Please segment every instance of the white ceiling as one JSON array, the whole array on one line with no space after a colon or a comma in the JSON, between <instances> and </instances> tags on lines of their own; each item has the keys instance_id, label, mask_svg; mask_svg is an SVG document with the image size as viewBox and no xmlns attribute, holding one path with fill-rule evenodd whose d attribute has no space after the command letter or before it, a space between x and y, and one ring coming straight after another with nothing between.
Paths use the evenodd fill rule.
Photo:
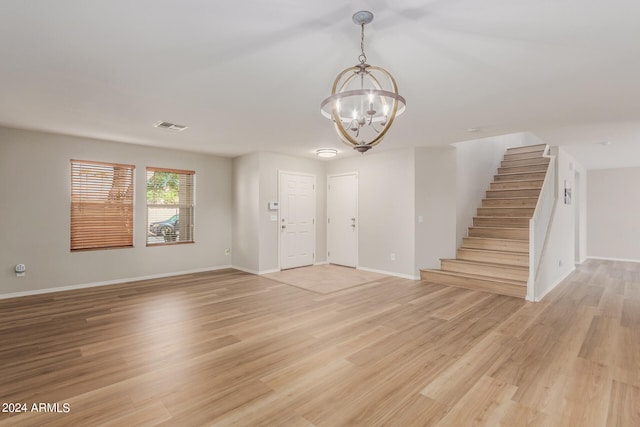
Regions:
<instances>
[{"instance_id":1,"label":"white ceiling","mask_svg":"<svg viewBox=\"0 0 640 427\"><path fill-rule=\"evenodd\" d=\"M339 142L331 125L319 112L320 101L328 95L337 72L358 62L360 29L351 21L351 14L364 8L376 14L373 23L367 26L365 47L369 63L387 68L397 79L401 94L407 99L407 108L377 150L411 146L435 146L487 136L531 130L551 145L563 145L588 167L640 166L640 24L640 3L636 0L440 0L302 1L284 0L231 2L196 0L3 0L0 4L0 125L234 156L260 150L311 156L314 148L335 147L348 154L350 149ZM190 127L180 134L151 127L159 119ZM481 127L481 133L467 133L470 127ZM596 143L610 141L609 147Z\"/></svg>"}]
</instances>

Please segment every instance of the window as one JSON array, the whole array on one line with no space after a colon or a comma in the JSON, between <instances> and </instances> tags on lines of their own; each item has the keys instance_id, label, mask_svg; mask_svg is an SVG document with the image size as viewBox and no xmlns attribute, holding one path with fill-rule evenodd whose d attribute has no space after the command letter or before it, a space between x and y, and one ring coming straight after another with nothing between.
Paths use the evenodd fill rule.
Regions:
<instances>
[{"instance_id":1,"label":"window","mask_svg":"<svg viewBox=\"0 0 640 427\"><path fill-rule=\"evenodd\" d=\"M192 243L194 234L194 190L195 172L191 171L157 168L147 167L147 245L154 245L184 243Z\"/></svg>"},{"instance_id":2,"label":"window","mask_svg":"<svg viewBox=\"0 0 640 427\"><path fill-rule=\"evenodd\" d=\"M82 250L133 247L133 196L134 190L133 181L135 166L118 164L75 160L71 160L71 251Z\"/></svg>"}]
</instances>

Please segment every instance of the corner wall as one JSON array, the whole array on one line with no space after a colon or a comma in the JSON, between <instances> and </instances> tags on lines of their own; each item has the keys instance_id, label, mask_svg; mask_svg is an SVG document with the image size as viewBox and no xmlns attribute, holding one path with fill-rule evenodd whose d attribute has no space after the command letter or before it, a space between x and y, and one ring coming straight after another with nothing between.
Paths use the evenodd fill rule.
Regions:
<instances>
[{"instance_id":1,"label":"corner wall","mask_svg":"<svg viewBox=\"0 0 640 427\"><path fill-rule=\"evenodd\" d=\"M225 255L225 249L231 247L231 160L215 156L76 137L4 128L0 128L0 200L3 218L2 243L0 247L0 295L36 293L55 288L112 282L191 271L209 270L231 265L230 257ZM129 164L135 164L134 248L74 252L70 251L70 159L88 160ZM146 186L145 169L149 166L196 170L195 243L170 246L146 247ZM16 277L13 268L19 262L27 265L26 277Z\"/></svg>"}]
</instances>

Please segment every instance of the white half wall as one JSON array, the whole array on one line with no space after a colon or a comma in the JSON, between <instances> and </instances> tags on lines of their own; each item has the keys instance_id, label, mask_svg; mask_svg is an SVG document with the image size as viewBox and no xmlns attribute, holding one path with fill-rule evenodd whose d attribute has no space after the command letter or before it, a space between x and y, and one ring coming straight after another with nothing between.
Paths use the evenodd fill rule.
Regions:
<instances>
[{"instance_id":1,"label":"white half wall","mask_svg":"<svg viewBox=\"0 0 640 427\"><path fill-rule=\"evenodd\" d=\"M637 186L640 181L640 167L611 169L588 170L588 197L587 204L588 220L587 224L588 246L587 252L589 257L593 257L626 260L640 261L640 227L638 223L640 216L640 191Z\"/></svg>"},{"instance_id":2,"label":"white half wall","mask_svg":"<svg viewBox=\"0 0 640 427\"><path fill-rule=\"evenodd\" d=\"M36 293L48 289L164 275L188 271L199 271L231 265L230 256L225 255L225 248L231 248L232 238L231 225L232 183L231 159L208 155L68 136L4 128L0 128L0 205L2 209L3 227L0 249L0 294L15 294ZM136 166L134 214L134 248L74 252L70 251L70 159L88 160L132 164ZM195 243L169 246L146 247L146 179L145 170L147 166L194 170L196 174ZM25 277L15 277L14 268L16 263L26 263L27 271Z\"/></svg>"},{"instance_id":3,"label":"white half wall","mask_svg":"<svg viewBox=\"0 0 640 427\"><path fill-rule=\"evenodd\" d=\"M575 269L576 251L576 214L580 215L580 221L581 227L586 227L584 205L575 201L585 199L585 193L587 178L586 169L574 158L561 148L552 147L551 153L556 156L556 203L552 217L545 247L543 251L535 282L535 299L539 300L550 291ZM568 187L572 189L571 204L566 204L564 200L565 181ZM576 185L575 179L577 170L582 181ZM580 190L580 194L575 193Z\"/></svg>"}]
</instances>

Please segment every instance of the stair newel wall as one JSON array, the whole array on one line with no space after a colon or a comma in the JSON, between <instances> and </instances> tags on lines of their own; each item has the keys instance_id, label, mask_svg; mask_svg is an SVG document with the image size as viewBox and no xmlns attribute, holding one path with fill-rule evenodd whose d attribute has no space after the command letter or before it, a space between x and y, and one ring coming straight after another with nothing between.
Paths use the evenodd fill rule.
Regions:
<instances>
[{"instance_id":1,"label":"stair newel wall","mask_svg":"<svg viewBox=\"0 0 640 427\"><path fill-rule=\"evenodd\" d=\"M530 301L535 301L535 290L534 285L542 257L551 223L551 219L555 208L557 196L556 173L556 157L549 154L549 149L548 145L543 156L550 158L545 177L540 192L534 212L529 222L529 277L527 283L527 294L526 299Z\"/></svg>"}]
</instances>

